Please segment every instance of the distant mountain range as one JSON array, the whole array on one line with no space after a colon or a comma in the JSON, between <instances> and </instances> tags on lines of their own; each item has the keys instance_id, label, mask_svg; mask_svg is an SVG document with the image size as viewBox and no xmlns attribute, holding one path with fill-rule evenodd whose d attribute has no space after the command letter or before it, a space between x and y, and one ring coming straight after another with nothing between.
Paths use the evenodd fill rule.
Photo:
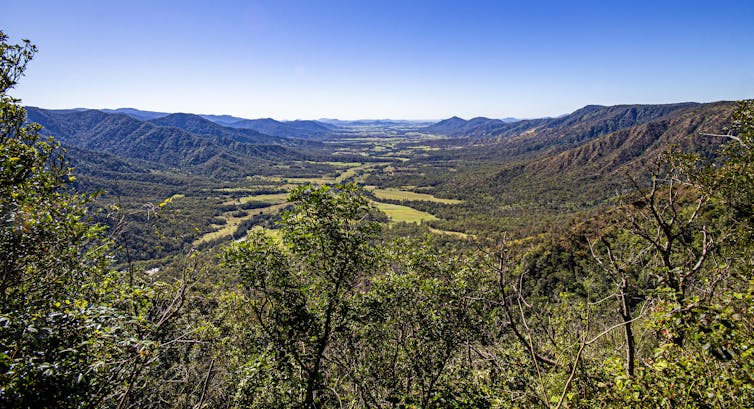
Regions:
<instances>
[{"instance_id":1,"label":"distant mountain range","mask_svg":"<svg viewBox=\"0 0 754 409\"><path fill-rule=\"evenodd\" d=\"M401 120L383 119L371 120L367 119L361 120L343 120L328 118L323 118L318 120L318 122L324 123L341 127L356 127L354 128L370 127L423 127L431 125L433 121L411 120Z\"/></svg>"},{"instance_id":2,"label":"distant mountain range","mask_svg":"<svg viewBox=\"0 0 754 409\"><path fill-rule=\"evenodd\" d=\"M570 114L554 118L546 118L508 121L481 117L465 120L455 116L419 130L428 133L458 137L491 137L510 136L529 132L535 129L539 131L552 130L556 132L569 127L576 127L586 131L586 136L593 136L637 125L665 115L674 111L697 105L696 103L681 103L677 104L649 105L624 105L610 106L588 105Z\"/></svg>"},{"instance_id":3,"label":"distant mountain range","mask_svg":"<svg viewBox=\"0 0 754 409\"><path fill-rule=\"evenodd\" d=\"M161 127L174 127L194 134L225 138L238 142L253 143L285 143L285 139L256 131L252 129L240 129L232 127L222 126L203 117L198 115L180 113L176 113L150 120L148 122Z\"/></svg>"},{"instance_id":4,"label":"distant mountain range","mask_svg":"<svg viewBox=\"0 0 754 409\"><path fill-rule=\"evenodd\" d=\"M273 136L280 136L304 139L321 139L331 134L337 129L333 126L315 121L300 120L283 122L268 118L263 119L244 119L227 125L234 128L250 129Z\"/></svg>"},{"instance_id":5,"label":"distant mountain range","mask_svg":"<svg viewBox=\"0 0 754 409\"><path fill-rule=\"evenodd\" d=\"M421 131L428 133L452 136L468 136L471 134L484 134L507 125L509 123L499 119L493 119L482 117L478 117L467 120L455 116L448 119L443 120L430 126L421 129Z\"/></svg>"},{"instance_id":6,"label":"distant mountain range","mask_svg":"<svg viewBox=\"0 0 754 409\"><path fill-rule=\"evenodd\" d=\"M206 175L219 177L248 175L262 173L270 162L312 159L318 155L320 143L266 135L253 130L223 127L196 115L186 114L172 114L149 120L139 120L123 113L108 113L97 110L48 110L32 107L26 107L28 122L37 122L43 126L43 134L54 135L62 144L89 151L106 153L130 160L138 160Z\"/></svg>"},{"instance_id":7,"label":"distant mountain range","mask_svg":"<svg viewBox=\"0 0 754 409\"><path fill-rule=\"evenodd\" d=\"M194 117L199 117L223 127L230 128L248 129L271 136L289 138L294 138L314 140L323 138L338 130L337 126L316 121L301 120L289 121L278 121L270 118L256 119L249 119L226 115L171 114L162 112L144 111L132 108L120 108L116 109L100 109L103 113L122 114L143 121L153 121L162 118L175 115L190 115Z\"/></svg>"},{"instance_id":8,"label":"distant mountain range","mask_svg":"<svg viewBox=\"0 0 754 409\"><path fill-rule=\"evenodd\" d=\"M148 111L144 111L132 108L120 108L116 109L100 109L98 110L106 113L117 114L123 114L142 121L154 119L169 115L169 113L161 112Z\"/></svg>"},{"instance_id":9,"label":"distant mountain range","mask_svg":"<svg viewBox=\"0 0 754 409\"><path fill-rule=\"evenodd\" d=\"M691 103L656 105L587 106L563 117L527 120L502 125L489 121L477 123L452 117L422 130L426 132L445 133L457 137L449 141L467 140L462 148L434 150L415 165L418 173L428 175L427 168L433 166L456 169L452 174L445 173L425 183L433 185L434 192L449 197L475 196L489 201L484 205L491 208L500 207L499 214L504 215L525 203L526 208L539 205L539 212L551 212L555 215L582 206L590 206L610 198L629 184L629 174L645 181L641 174L655 163L661 153L670 149L696 152L708 157L712 157L724 139L702 135L706 133L716 134L729 125L736 104L729 101L703 104ZM436 145L448 143L441 140Z\"/></svg>"}]
</instances>

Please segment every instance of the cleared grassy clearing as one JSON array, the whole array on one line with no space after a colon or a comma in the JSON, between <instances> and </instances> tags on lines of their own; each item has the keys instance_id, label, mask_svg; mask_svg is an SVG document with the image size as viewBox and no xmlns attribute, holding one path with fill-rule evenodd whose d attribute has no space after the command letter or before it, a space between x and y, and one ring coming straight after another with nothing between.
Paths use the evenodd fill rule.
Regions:
<instances>
[{"instance_id":1,"label":"cleared grassy clearing","mask_svg":"<svg viewBox=\"0 0 754 409\"><path fill-rule=\"evenodd\" d=\"M245 217L235 217L230 215L232 212L225 213L224 216L228 222L224 225L220 226L218 230L207 233L192 243L198 245L210 241L231 236L242 222L251 218L255 215L262 214L271 214L276 213L283 209L288 203L281 203L278 204L262 208L248 210Z\"/></svg>"},{"instance_id":2,"label":"cleared grassy clearing","mask_svg":"<svg viewBox=\"0 0 754 409\"><path fill-rule=\"evenodd\" d=\"M371 145L379 143L385 144L402 142L406 139L403 138L391 137L357 137L353 138L342 138L337 140L331 141L326 141L323 143L332 144L339 144L362 145Z\"/></svg>"},{"instance_id":3,"label":"cleared grassy clearing","mask_svg":"<svg viewBox=\"0 0 754 409\"><path fill-rule=\"evenodd\" d=\"M386 164L379 162L371 162L362 164L358 167L351 168L344 172L336 178L336 182L339 183L346 181L348 179L360 175L354 180L357 182L361 182L369 175L369 171L374 168Z\"/></svg>"},{"instance_id":4,"label":"cleared grassy clearing","mask_svg":"<svg viewBox=\"0 0 754 409\"><path fill-rule=\"evenodd\" d=\"M280 190L289 190L296 185L291 184L287 184L276 183L270 184L256 185L252 187L244 187L224 188L206 189L209 191L224 193L245 193L250 196L255 194L261 191Z\"/></svg>"},{"instance_id":5,"label":"cleared grassy clearing","mask_svg":"<svg viewBox=\"0 0 754 409\"><path fill-rule=\"evenodd\" d=\"M362 165L362 163L360 162L347 162L325 161L321 162L313 161L307 161L304 163L315 164L323 164L330 165L337 168L344 167L356 167Z\"/></svg>"},{"instance_id":6,"label":"cleared grassy clearing","mask_svg":"<svg viewBox=\"0 0 754 409\"><path fill-rule=\"evenodd\" d=\"M379 156L374 156L374 158L387 161L393 162L395 161L406 162L411 159L410 158L402 156L389 156L394 154L392 154L391 152L391 154Z\"/></svg>"},{"instance_id":7,"label":"cleared grassy clearing","mask_svg":"<svg viewBox=\"0 0 754 409\"><path fill-rule=\"evenodd\" d=\"M391 222L403 222L420 224L425 221L437 220L437 217L429 213L417 210L407 206L377 202L372 202L377 208L388 216Z\"/></svg>"},{"instance_id":8,"label":"cleared grassy clearing","mask_svg":"<svg viewBox=\"0 0 754 409\"><path fill-rule=\"evenodd\" d=\"M460 232L451 231L443 230L432 228L430 226L429 231L433 233L454 236L463 239L467 239L472 236L468 234Z\"/></svg>"},{"instance_id":9,"label":"cleared grassy clearing","mask_svg":"<svg viewBox=\"0 0 754 409\"><path fill-rule=\"evenodd\" d=\"M438 198L432 195L423 193L419 193L392 188L380 189L376 188L371 191L378 199L410 201L427 201L446 204L459 204L464 202L462 200L452 199Z\"/></svg>"},{"instance_id":10,"label":"cleared grassy clearing","mask_svg":"<svg viewBox=\"0 0 754 409\"><path fill-rule=\"evenodd\" d=\"M306 163L319 163L331 165L337 167L338 175L334 177L325 176L315 177L299 177L267 176L259 176L254 178L273 183L278 183L281 185L273 185L273 187L290 189L294 186L309 183L321 185L328 184L334 184L343 182L379 164L375 163L347 162L318 162L310 161ZM226 188L217 190L230 193L243 191L247 188ZM262 199L253 199L257 201Z\"/></svg>"},{"instance_id":11,"label":"cleared grassy clearing","mask_svg":"<svg viewBox=\"0 0 754 409\"><path fill-rule=\"evenodd\" d=\"M336 183L340 183L356 175L360 169L362 169L361 165L358 167L350 168L343 172L337 177L336 176L335 181Z\"/></svg>"},{"instance_id":12,"label":"cleared grassy clearing","mask_svg":"<svg viewBox=\"0 0 754 409\"><path fill-rule=\"evenodd\" d=\"M211 189L216 192L229 193L249 193L253 192L257 190L257 188L238 187L235 187L231 188L219 188Z\"/></svg>"},{"instance_id":13,"label":"cleared grassy clearing","mask_svg":"<svg viewBox=\"0 0 754 409\"><path fill-rule=\"evenodd\" d=\"M173 200L178 199L185 198L185 195L183 194L175 194L167 198L159 204L159 207L163 207L173 202Z\"/></svg>"},{"instance_id":14,"label":"cleared grassy clearing","mask_svg":"<svg viewBox=\"0 0 754 409\"><path fill-rule=\"evenodd\" d=\"M260 226L254 226L250 231L250 232L255 231L263 231L267 236L272 238L279 243L282 243L283 236L283 232L281 230L275 229L264 228ZM242 238L238 241L243 240Z\"/></svg>"}]
</instances>

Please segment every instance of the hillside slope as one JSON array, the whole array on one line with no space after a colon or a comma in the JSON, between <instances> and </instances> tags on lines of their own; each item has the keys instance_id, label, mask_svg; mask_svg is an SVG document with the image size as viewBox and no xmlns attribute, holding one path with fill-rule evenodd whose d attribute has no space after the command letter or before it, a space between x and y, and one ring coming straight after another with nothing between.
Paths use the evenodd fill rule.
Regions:
<instances>
[{"instance_id":1,"label":"hillside slope","mask_svg":"<svg viewBox=\"0 0 754 409\"><path fill-rule=\"evenodd\" d=\"M451 149L437 149L398 165L389 173L374 175L367 180L368 184L397 187L416 186L441 197L463 199L467 203L461 208L432 209L442 214L444 221L432 222L437 228L463 231L464 227L481 231L532 229L544 228L554 221L607 203L619 193L632 188L630 177L645 180L645 173L654 166L660 154L670 149L696 152L709 157L714 155L722 139L700 135L704 133L722 133L737 105L731 101L706 104L684 104L656 106L585 107L564 118L522 121L506 125L506 133L495 137L474 140L467 137L442 141Z\"/></svg>"},{"instance_id":2,"label":"hillside slope","mask_svg":"<svg viewBox=\"0 0 754 409\"><path fill-rule=\"evenodd\" d=\"M27 121L40 123L44 127L43 133L53 135L63 144L119 156L123 158L147 161L193 173L222 177L263 173L269 161L305 160L308 156L290 148L276 143L249 143L237 135L216 135L196 134L171 126L162 126L149 122L140 121L122 114L109 114L94 110L78 111L54 111L29 107L27 111Z\"/></svg>"},{"instance_id":3,"label":"hillside slope","mask_svg":"<svg viewBox=\"0 0 754 409\"><path fill-rule=\"evenodd\" d=\"M226 125L229 127L254 130L268 135L287 138L310 139L323 139L332 134L333 130L332 126L314 121L306 121L302 120L286 122L279 121L269 118L261 119L245 119L235 122Z\"/></svg>"},{"instance_id":4,"label":"hillside slope","mask_svg":"<svg viewBox=\"0 0 754 409\"><path fill-rule=\"evenodd\" d=\"M564 116L556 118L544 118L507 122L485 118L475 118L468 121L455 117L440 122L420 130L424 132L457 137L480 138L501 138L519 137L517 144L527 141L525 137L536 133L538 140L550 135L569 142L578 142L582 140L638 125L666 115L675 111L695 106L695 103L680 103L676 104L648 105L621 105L611 106L589 105Z\"/></svg>"},{"instance_id":5,"label":"hillside slope","mask_svg":"<svg viewBox=\"0 0 754 409\"><path fill-rule=\"evenodd\" d=\"M274 143L281 144L286 144L290 142L283 138L275 137L261 133L252 129L241 129L223 126L197 115L181 113L176 113L148 121L151 123L158 126L177 128L195 134L223 138L245 143L264 144Z\"/></svg>"}]
</instances>

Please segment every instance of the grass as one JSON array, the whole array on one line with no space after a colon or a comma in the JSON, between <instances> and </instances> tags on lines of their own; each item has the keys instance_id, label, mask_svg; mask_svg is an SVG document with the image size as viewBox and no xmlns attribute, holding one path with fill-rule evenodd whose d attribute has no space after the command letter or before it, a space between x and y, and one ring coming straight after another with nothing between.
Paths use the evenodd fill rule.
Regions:
<instances>
[{"instance_id":1,"label":"grass","mask_svg":"<svg viewBox=\"0 0 754 409\"><path fill-rule=\"evenodd\" d=\"M336 182L340 183L345 181L350 178L354 177L360 173L361 171L361 175L355 179L358 182L362 181L369 175L369 171L374 168L384 164L379 162L372 162L368 163L364 163L357 167L351 168L344 172L336 178Z\"/></svg>"},{"instance_id":2,"label":"grass","mask_svg":"<svg viewBox=\"0 0 754 409\"><path fill-rule=\"evenodd\" d=\"M423 193L419 193L408 191L391 188L381 189L376 188L376 189L371 190L378 199L408 201L427 201L446 204L459 204L464 202L462 200L452 199L438 198L432 195Z\"/></svg>"},{"instance_id":3,"label":"grass","mask_svg":"<svg viewBox=\"0 0 754 409\"><path fill-rule=\"evenodd\" d=\"M183 194L175 194L170 197L166 199L159 204L159 207L163 207L169 204L175 199L180 199L185 197L185 195Z\"/></svg>"},{"instance_id":4,"label":"grass","mask_svg":"<svg viewBox=\"0 0 754 409\"><path fill-rule=\"evenodd\" d=\"M337 168L338 167L356 167L361 165L363 163L359 162L347 162L325 161L319 162L317 161L306 161L306 163L313 164L323 164L330 165Z\"/></svg>"},{"instance_id":5,"label":"grass","mask_svg":"<svg viewBox=\"0 0 754 409\"><path fill-rule=\"evenodd\" d=\"M438 218L432 214L415 209L407 206L377 202L373 202L375 207L386 214L389 218L391 222L403 222L420 224L425 221L437 220Z\"/></svg>"},{"instance_id":6,"label":"grass","mask_svg":"<svg viewBox=\"0 0 754 409\"><path fill-rule=\"evenodd\" d=\"M463 239L469 239L467 238L472 237L474 236L465 233L452 231L442 230L433 228L429 228L429 231L433 233L439 234L448 235Z\"/></svg>"},{"instance_id":7,"label":"grass","mask_svg":"<svg viewBox=\"0 0 754 409\"><path fill-rule=\"evenodd\" d=\"M340 174L335 180L336 183L340 183L356 175L357 173L361 168L361 166L357 167L353 167L348 169Z\"/></svg>"},{"instance_id":8,"label":"grass","mask_svg":"<svg viewBox=\"0 0 754 409\"><path fill-rule=\"evenodd\" d=\"M255 215L260 214L270 214L278 212L288 205L287 203L281 203L270 206L246 211L246 215L242 217L236 217L229 215L234 212L228 212L224 214L227 221L226 225L220 226L218 230L211 232L205 234L194 242L194 245L196 245L213 240L231 236L242 222L249 219Z\"/></svg>"},{"instance_id":9,"label":"grass","mask_svg":"<svg viewBox=\"0 0 754 409\"><path fill-rule=\"evenodd\" d=\"M283 237L283 233L281 230L275 229L264 228L260 226L255 226L250 230L253 231L262 231L269 237L270 237L279 243L282 243Z\"/></svg>"},{"instance_id":10,"label":"grass","mask_svg":"<svg viewBox=\"0 0 754 409\"><path fill-rule=\"evenodd\" d=\"M338 175L334 177L327 176L313 177L295 177L273 176L254 176L255 180L270 182L280 184L269 186L275 188L285 188L289 189L297 185L301 185L309 183L319 185L334 184L343 182L377 165L376 163L346 162L322 162L308 161L305 163L317 163L330 165L337 168ZM229 193L233 193L251 191L259 186L249 188L223 188L214 190ZM240 199L243 201L255 200L256 201L267 201L258 197L252 199L246 198Z\"/></svg>"}]
</instances>

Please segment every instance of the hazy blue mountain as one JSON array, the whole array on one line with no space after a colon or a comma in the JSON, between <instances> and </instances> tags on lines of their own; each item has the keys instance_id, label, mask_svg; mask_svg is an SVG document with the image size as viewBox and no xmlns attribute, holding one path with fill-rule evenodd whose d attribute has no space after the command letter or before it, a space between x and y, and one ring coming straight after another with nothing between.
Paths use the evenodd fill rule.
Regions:
<instances>
[{"instance_id":1,"label":"hazy blue mountain","mask_svg":"<svg viewBox=\"0 0 754 409\"><path fill-rule=\"evenodd\" d=\"M520 121L514 118L496 119L492 119L484 117L477 117L467 120L455 116L450 118L420 129L420 131L428 133L452 136L468 136L482 134L486 134L492 131L508 124Z\"/></svg>"},{"instance_id":2,"label":"hazy blue mountain","mask_svg":"<svg viewBox=\"0 0 754 409\"><path fill-rule=\"evenodd\" d=\"M98 109L101 111L107 113L124 114L136 119L144 121L145 120L150 120L169 115L169 113L162 112L146 111L136 109L132 108L119 108L117 109Z\"/></svg>"},{"instance_id":3,"label":"hazy blue mountain","mask_svg":"<svg viewBox=\"0 0 754 409\"><path fill-rule=\"evenodd\" d=\"M284 121L283 123L287 125L291 126L297 129L306 130L310 130L316 132L322 132L326 133L338 129L334 126L329 124L324 124L320 122L312 120L294 120L292 121Z\"/></svg>"},{"instance_id":4,"label":"hazy blue mountain","mask_svg":"<svg viewBox=\"0 0 754 409\"><path fill-rule=\"evenodd\" d=\"M316 121L297 121L283 122L275 120L271 118L264 118L260 119L243 119L226 126L243 129L251 129L264 134L280 137L304 139L321 139L331 134L333 130L331 127Z\"/></svg>"},{"instance_id":5,"label":"hazy blue mountain","mask_svg":"<svg viewBox=\"0 0 754 409\"><path fill-rule=\"evenodd\" d=\"M460 117L454 116L453 117L440 121L434 124L421 129L419 130L426 133L452 136L463 135L463 131L468 122Z\"/></svg>"},{"instance_id":6,"label":"hazy blue mountain","mask_svg":"<svg viewBox=\"0 0 754 409\"><path fill-rule=\"evenodd\" d=\"M401 120L381 119L371 120L367 119L361 120L342 120L330 118L320 118L318 122L335 126L348 128L349 127L422 127L432 125L433 121L417 120Z\"/></svg>"},{"instance_id":7,"label":"hazy blue mountain","mask_svg":"<svg viewBox=\"0 0 754 409\"><path fill-rule=\"evenodd\" d=\"M195 134L226 138L239 142L254 143L268 143L291 144L286 139L272 136L261 133L252 129L241 129L222 126L199 115L180 113L170 114L170 115L148 121L156 125L174 127Z\"/></svg>"},{"instance_id":8,"label":"hazy blue mountain","mask_svg":"<svg viewBox=\"0 0 754 409\"><path fill-rule=\"evenodd\" d=\"M222 126L229 126L234 123L244 120L246 118L242 118L229 115L220 115L200 114L199 116L215 123Z\"/></svg>"}]
</instances>

